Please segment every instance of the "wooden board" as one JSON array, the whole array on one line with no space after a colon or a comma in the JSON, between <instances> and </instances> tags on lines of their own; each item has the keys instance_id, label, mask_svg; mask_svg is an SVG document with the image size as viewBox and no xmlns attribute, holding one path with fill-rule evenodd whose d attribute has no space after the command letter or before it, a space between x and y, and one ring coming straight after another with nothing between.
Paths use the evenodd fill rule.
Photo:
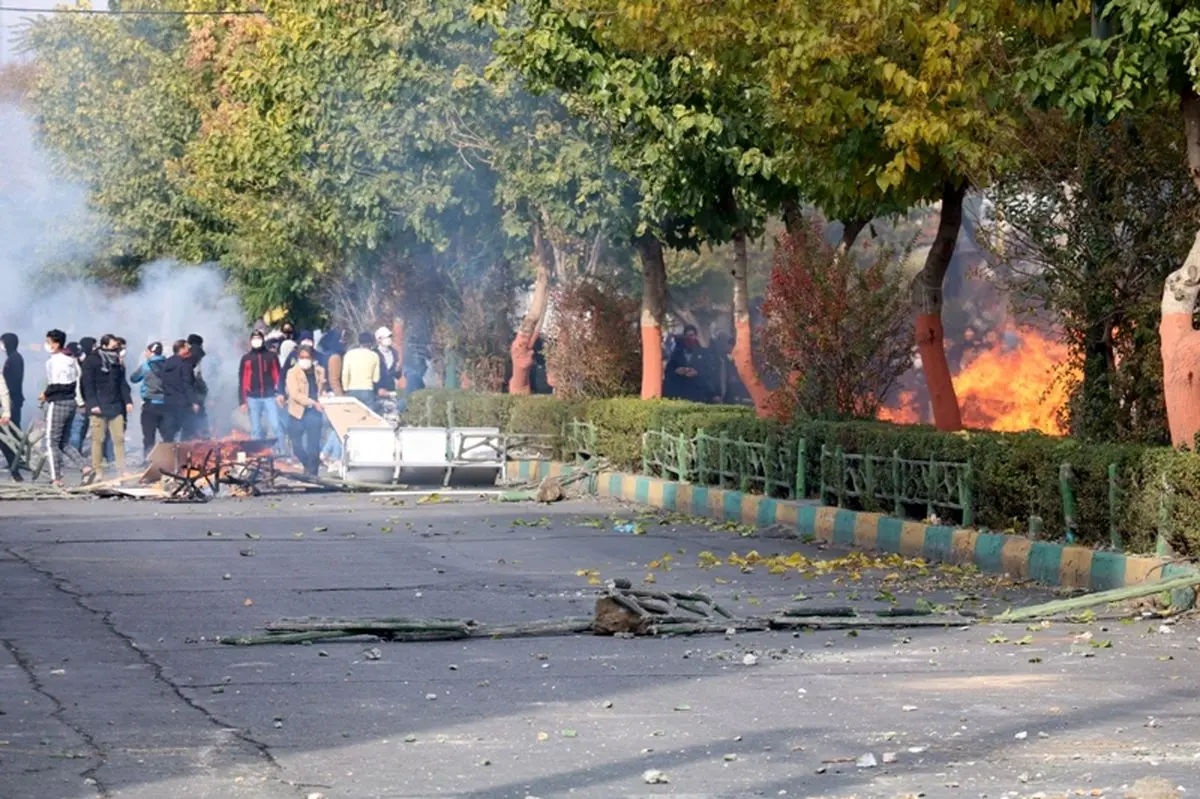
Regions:
<instances>
[{"instance_id":1,"label":"wooden board","mask_svg":"<svg viewBox=\"0 0 1200 799\"><path fill-rule=\"evenodd\" d=\"M348 430L353 427L368 427L389 429L393 426L379 415L369 409L356 399L350 397L322 398L322 405L326 417L340 438L344 439Z\"/></svg>"}]
</instances>

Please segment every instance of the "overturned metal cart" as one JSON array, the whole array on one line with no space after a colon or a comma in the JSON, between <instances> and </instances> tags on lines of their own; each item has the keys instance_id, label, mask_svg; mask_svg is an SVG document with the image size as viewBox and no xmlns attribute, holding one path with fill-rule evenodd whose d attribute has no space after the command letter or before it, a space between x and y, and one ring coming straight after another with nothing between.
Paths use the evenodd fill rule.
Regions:
<instances>
[{"instance_id":1,"label":"overturned metal cart","mask_svg":"<svg viewBox=\"0 0 1200 799\"><path fill-rule=\"evenodd\" d=\"M505 466L511 451L518 447L525 455L531 450L544 452L552 443L553 436L506 435L497 427L414 427L396 426L353 398L337 397L322 400L326 416L342 441L341 476L347 482L453 487L491 486L503 481Z\"/></svg>"}]
</instances>

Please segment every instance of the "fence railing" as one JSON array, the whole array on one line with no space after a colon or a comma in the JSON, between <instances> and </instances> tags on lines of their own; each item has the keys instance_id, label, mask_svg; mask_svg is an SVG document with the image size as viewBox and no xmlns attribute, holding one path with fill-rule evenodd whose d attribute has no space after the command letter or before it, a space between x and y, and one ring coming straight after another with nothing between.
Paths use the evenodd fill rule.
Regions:
<instances>
[{"instance_id":1,"label":"fence railing","mask_svg":"<svg viewBox=\"0 0 1200 799\"><path fill-rule=\"evenodd\" d=\"M805 469L805 445L802 440L794 450L771 442L759 443L722 436L711 436L700 430L693 436L651 430L642 435L642 470L644 474L683 482L737 489L746 492L756 491L772 497L793 499L806 496Z\"/></svg>"},{"instance_id":2,"label":"fence railing","mask_svg":"<svg viewBox=\"0 0 1200 799\"><path fill-rule=\"evenodd\" d=\"M841 448L831 449L822 445L820 467L820 496L823 502L841 507L852 504L869 511L880 511L903 517L910 514L910 509L922 509L926 518L956 516L956 522L968 527L974 523L972 466L969 462L903 459L897 450L890 456L846 453Z\"/></svg>"},{"instance_id":3,"label":"fence railing","mask_svg":"<svg viewBox=\"0 0 1200 799\"><path fill-rule=\"evenodd\" d=\"M573 457L576 464L583 464L597 456L597 429L594 423L574 419L566 425L566 452Z\"/></svg>"}]
</instances>

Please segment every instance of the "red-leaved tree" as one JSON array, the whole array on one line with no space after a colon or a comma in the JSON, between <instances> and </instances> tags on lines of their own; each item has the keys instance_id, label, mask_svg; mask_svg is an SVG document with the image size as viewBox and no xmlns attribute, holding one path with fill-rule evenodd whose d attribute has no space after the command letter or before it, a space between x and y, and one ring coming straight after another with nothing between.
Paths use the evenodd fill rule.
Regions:
<instances>
[{"instance_id":1,"label":"red-leaved tree","mask_svg":"<svg viewBox=\"0 0 1200 799\"><path fill-rule=\"evenodd\" d=\"M559 287L553 292L550 315L545 331L547 374L556 395L567 397L611 397L638 393L641 377L641 343L639 331L639 301L602 282L590 279Z\"/></svg>"},{"instance_id":2,"label":"red-leaved tree","mask_svg":"<svg viewBox=\"0 0 1200 799\"><path fill-rule=\"evenodd\" d=\"M899 265L906 254L878 250L861 262L825 242L821 225L811 224L779 238L763 308L766 321L763 333L766 369L775 376L778 387L772 398L772 414L778 418L847 416L873 418L894 383L913 363L909 294Z\"/></svg>"}]
</instances>

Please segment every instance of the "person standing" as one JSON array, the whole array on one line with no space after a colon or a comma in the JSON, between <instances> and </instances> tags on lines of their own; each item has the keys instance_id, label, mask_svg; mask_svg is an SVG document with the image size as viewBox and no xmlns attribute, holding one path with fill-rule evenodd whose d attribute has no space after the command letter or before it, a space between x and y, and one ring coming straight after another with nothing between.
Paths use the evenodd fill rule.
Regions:
<instances>
[{"instance_id":1,"label":"person standing","mask_svg":"<svg viewBox=\"0 0 1200 799\"><path fill-rule=\"evenodd\" d=\"M189 343L185 340L177 340L173 346L173 355L164 362L162 369L163 397L164 403L165 427L162 440L174 442L182 433L187 441L186 427L194 415L198 414L200 410L195 384L194 365L191 359L191 351Z\"/></svg>"},{"instance_id":2,"label":"person standing","mask_svg":"<svg viewBox=\"0 0 1200 799\"><path fill-rule=\"evenodd\" d=\"M163 369L166 359L163 354L163 346L161 342L152 342L147 348L143 356L143 361L130 377L131 383L139 383L142 402L140 418L144 457L148 458L156 443L156 434L160 434L165 441L166 419L163 386Z\"/></svg>"},{"instance_id":3,"label":"person standing","mask_svg":"<svg viewBox=\"0 0 1200 799\"><path fill-rule=\"evenodd\" d=\"M346 395L356 399L369 409L374 410L377 387L380 381L381 360L378 353L373 349L374 339L370 333L364 332L358 336L358 345L349 351L343 358L341 379L342 387Z\"/></svg>"},{"instance_id":4,"label":"person standing","mask_svg":"<svg viewBox=\"0 0 1200 799\"><path fill-rule=\"evenodd\" d=\"M117 337L111 334L106 334L101 338L100 345L84 362L81 376L84 395L90 419L90 430L92 438L92 477L99 479L103 464L106 435L110 436L113 443L115 466L119 476L125 465L125 420L132 409L132 398L124 367L120 357L120 343Z\"/></svg>"},{"instance_id":5,"label":"person standing","mask_svg":"<svg viewBox=\"0 0 1200 799\"><path fill-rule=\"evenodd\" d=\"M205 357L204 340L200 335L193 333L187 337L192 364L195 389L195 404L200 406L188 419L184 429L185 439L194 440L207 437L209 433L209 427L206 407L208 395L208 388L202 372L202 363Z\"/></svg>"},{"instance_id":6,"label":"person standing","mask_svg":"<svg viewBox=\"0 0 1200 799\"><path fill-rule=\"evenodd\" d=\"M281 376L280 363L276 356L266 349L264 335L256 330L250 337L250 350L242 357L239 367L239 406L248 413L252 438L259 440L267 437L263 422L265 418L270 431L277 441L277 451L282 454L286 452L285 432L276 403L276 398Z\"/></svg>"},{"instance_id":7,"label":"person standing","mask_svg":"<svg viewBox=\"0 0 1200 799\"><path fill-rule=\"evenodd\" d=\"M72 425L70 433L70 442L82 457L88 432L88 421L84 398L82 394L82 383L77 381L75 397L76 401L76 413L72 420ZM96 339L89 336L84 336L74 345L68 343L67 350L68 354L75 358L81 369L84 361L94 350L96 343Z\"/></svg>"},{"instance_id":8,"label":"person standing","mask_svg":"<svg viewBox=\"0 0 1200 799\"><path fill-rule=\"evenodd\" d=\"M319 470L323 413L319 398L328 389L325 370L316 361L314 350L308 346L299 346L296 367L289 372L286 379L287 406L293 451L308 475L316 476Z\"/></svg>"},{"instance_id":9,"label":"person standing","mask_svg":"<svg viewBox=\"0 0 1200 799\"><path fill-rule=\"evenodd\" d=\"M63 351L67 338L62 330L52 329L46 335L46 349L51 354L46 364L46 386L40 397L45 406L45 418L47 450L51 481L56 486L63 486L62 473L64 460L84 471L85 481L90 479L90 470L84 463L81 455L70 443L72 423L76 415L76 396L80 379L79 360Z\"/></svg>"},{"instance_id":10,"label":"person standing","mask_svg":"<svg viewBox=\"0 0 1200 799\"><path fill-rule=\"evenodd\" d=\"M279 358L281 367L292 353L296 346L294 325L290 321L286 321L281 324L280 333L281 337L278 348Z\"/></svg>"},{"instance_id":11,"label":"person standing","mask_svg":"<svg viewBox=\"0 0 1200 799\"><path fill-rule=\"evenodd\" d=\"M377 352L380 363L380 374L376 388L378 397L384 397L398 390L397 384L401 371L400 354L394 349L392 332L389 328L380 326L375 334Z\"/></svg>"},{"instance_id":12,"label":"person standing","mask_svg":"<svg viewBox=\"0 0 1200 799\"><path fill-rule=\"evenodd\" d=\"M335 396L343 396L345 392L342 380L342 370L345 353L345 346L342 340L342 331L334 330L322 335L318 347L318 354L324 358L322 365L325 368L331 393Z\"/></svg>"},{"instance_id":13,"label":"person standing","mask_svg":"<svg viewBox=\"0 0 1200 799\"><path fill-rule=\"evenodd\" d=\"M24 402L23 386L24 378L24 360L18 349L19 339L15 333L8 332L0 336L6 355L1 381L7 389L10 399L9 414L11 423L19 430L22 424L22 410ZM14 480L21 483L24 479L20 472L20 460L16 453L4 445L0 445L0 450L5 456L9 470Z\"/></svg>"}]
</instances>

